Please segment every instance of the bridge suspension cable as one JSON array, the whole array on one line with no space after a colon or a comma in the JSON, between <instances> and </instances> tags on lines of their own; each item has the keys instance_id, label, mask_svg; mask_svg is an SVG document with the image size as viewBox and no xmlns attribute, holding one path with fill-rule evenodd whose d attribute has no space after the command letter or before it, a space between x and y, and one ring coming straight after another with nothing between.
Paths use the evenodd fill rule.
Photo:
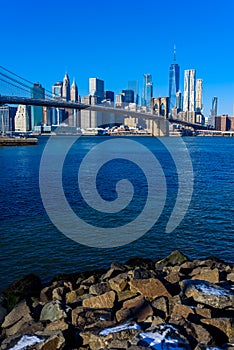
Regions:
<instances>
[{"instance_id":1,"label":"bridge suspension cable","mask_svg":"<svg viewBox=\"0 0 234 350\"><path fill-rule=\"evenodd\" d=\"M34 83L18 75L6 68L0 65L0 75L9 80L5 80L1 78L0 79L1 81L15 87L27 92L29 95L30 93L32 88L34 84ZM53 99L54 97L54 96L49 90L45 89L45 97L49 99ZM12 77L12 76L16 77L22 80L22 81L16 79ZM1 72L1 71L2 70L10 74L11 75ZM25 84L24 82L25 82L31 85L30 86ZM12 81L17 84L19 85L17 85L13 84Z\"/></svg>"}]
</instances>

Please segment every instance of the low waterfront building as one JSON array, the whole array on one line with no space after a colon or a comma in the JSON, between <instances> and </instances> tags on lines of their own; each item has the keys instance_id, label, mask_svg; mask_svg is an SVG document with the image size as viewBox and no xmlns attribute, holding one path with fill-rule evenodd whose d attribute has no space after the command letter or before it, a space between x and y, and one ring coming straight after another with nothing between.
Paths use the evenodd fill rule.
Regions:
<instances>
[{"instance_id":1,"label":"low waterfront building","mask_svg":"<svg viewBox=\"0 0 234 350\"><path fill-rule=\"evenodd\" d=\"M221 131L234 131L234 116L223 115L221 116L216 116L215 119L215 129Z\"/></svg>"}]
</instances>

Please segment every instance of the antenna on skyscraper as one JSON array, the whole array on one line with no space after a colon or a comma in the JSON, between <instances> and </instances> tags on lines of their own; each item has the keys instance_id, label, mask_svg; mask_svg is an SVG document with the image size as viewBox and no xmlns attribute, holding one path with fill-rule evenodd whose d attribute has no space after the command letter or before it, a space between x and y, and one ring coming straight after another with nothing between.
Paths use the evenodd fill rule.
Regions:
<instances>
[{"instance_id":1,"label":"antenna on skyscraper","mask_svg":"<svg viewBox=\"0 0 234 350\"><path fill-rule=\"evenodd\" d=\"M176 64L176 45L174 45L174 61Z\"/></svg>"}]
</instances>

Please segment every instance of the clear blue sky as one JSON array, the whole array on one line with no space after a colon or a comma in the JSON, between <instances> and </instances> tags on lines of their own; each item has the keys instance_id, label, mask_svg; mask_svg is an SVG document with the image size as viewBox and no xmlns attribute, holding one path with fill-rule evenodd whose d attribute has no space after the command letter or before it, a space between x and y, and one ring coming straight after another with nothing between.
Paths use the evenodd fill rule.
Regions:
<instances>
[{"instance_id":1,"label":"clear blue sky","mask_svg":"<svg viewBox=\"0 0 234 350\"><path fill-rule=\"evenodd\" d=\"M24 1L13 0L1 2L1 65L34 82L39 82L49 90L55 81L63 79L64 74L67 70L71 80L75 76L81 96L88 93L88 77L98 77L104 80L106 90L113 90L117 93L127 87L128 80L138 80L142 85L142 74L151 73L153 77L154 89L154 96L168 96L168 75L169 67L173 60L173 45L177 46L177 61L181 69L181 81L180 86L183 91L183 69L196 69L198 78L203 78L205 115L209 113L213 95L218 97L218 113L233 115L234 92L234 0L186 0L178 1L166 0L162 1L154 0L146 0L142 1L126 0L111 1L103 0L96 1L92 0L87 1L73 0L64 1L58 0Z\"/></svg>"}]
</instances>

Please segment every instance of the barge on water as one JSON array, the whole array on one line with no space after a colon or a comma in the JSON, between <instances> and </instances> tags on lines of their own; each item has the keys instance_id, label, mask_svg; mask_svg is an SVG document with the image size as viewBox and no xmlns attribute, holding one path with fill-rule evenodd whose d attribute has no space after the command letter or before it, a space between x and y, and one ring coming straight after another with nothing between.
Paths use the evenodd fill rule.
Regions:
<instances>
[{"instance_id":1,"label":"barge on water","mask_svg":"<svg viewBox=\"0 0 234 350\"><path fill-rule=\"evenodd\" d=\"M32 145L36 145L38 142L38 138L28 138L22 137L16 138L12 137L8 137L2 136L4 137L0 137L0 146L19 146Z\"/></svg>"}]
</instances>

